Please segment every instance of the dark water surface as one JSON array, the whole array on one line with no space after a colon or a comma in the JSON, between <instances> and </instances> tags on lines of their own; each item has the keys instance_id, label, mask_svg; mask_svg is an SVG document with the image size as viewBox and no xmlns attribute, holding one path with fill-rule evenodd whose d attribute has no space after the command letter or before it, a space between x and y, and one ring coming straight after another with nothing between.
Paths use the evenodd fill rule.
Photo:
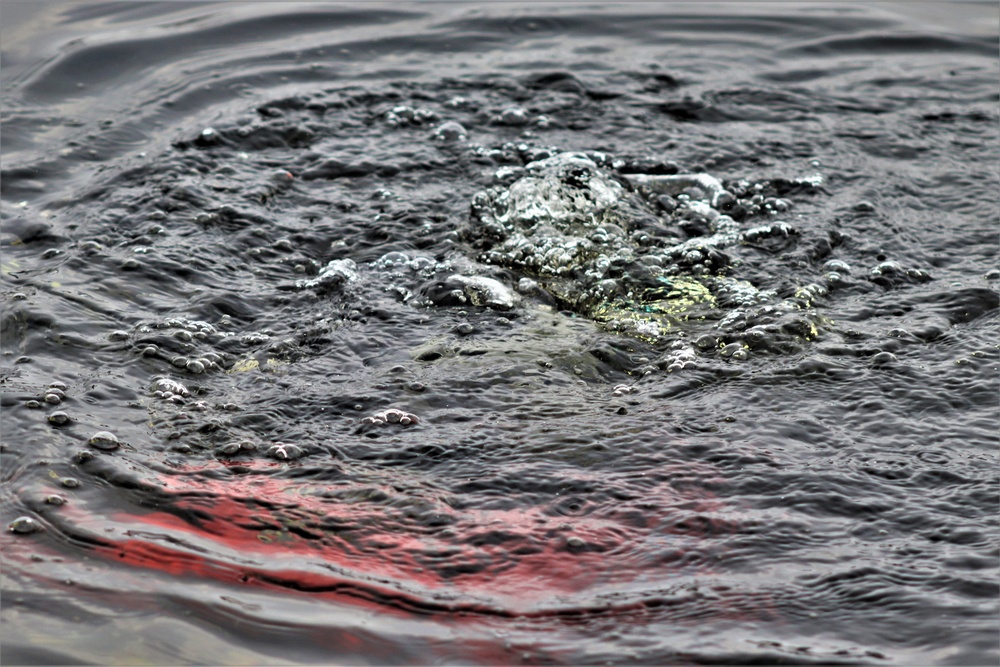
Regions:
<instances>
[{"instance_id":1,"label":"dark water surface","mask_svg":"<svg viewBox=\"0 0 1000 667\"><path fill-rule=\"evenodd\" d=\"M892 5L754 4L519 5L168 3L5 5L2 149L2 371L2 664L521 664L996 664L998 656L998 29L996 5L923 5L907 19Z\"/></svg>"}]
</instances>

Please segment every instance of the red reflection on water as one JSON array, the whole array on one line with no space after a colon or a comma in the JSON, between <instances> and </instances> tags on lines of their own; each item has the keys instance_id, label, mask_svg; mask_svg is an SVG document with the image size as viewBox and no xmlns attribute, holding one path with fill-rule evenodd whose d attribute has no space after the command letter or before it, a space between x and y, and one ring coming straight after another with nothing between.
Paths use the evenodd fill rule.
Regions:
<instances>
[{"instance_id":1,"label":"red reflection on water","mask_svg":"<svg viewBox=\"0 0 1000 667\"><path fill-rule=\"evenodd\" d=\"M322 483L279 476L289 464L261 461L242 464L241 475L229 474L226 462L212 462L161 475L158 511L119 513L109 518L76 516L74 522L100 536L98 551L128 565L258 588L291 591L404 613L467 612L495 615L528 614L562 606L572 608L599 594L643 580L659 586L672 577L707 574L705 566L684 566L688 571L671 570L656 559L659 551L696 548L704 535L727 530L704 522L720 505L694 481L689 465L683 472L689 483L680 491L668 484L652 487L642 503L642 522L626 521L611 507L582 516L561 516L541 507L455 509L441 501L440 510L451 517L445 531L406 520L396 498L353 499L338 490L372 486L343 481ZM433 493L425 489L420 498L423 509L434 502ZM694 516L703 522L680 521L678 516ZM107 535L108 518L117 530Z\"/></svg>"}]
</instances>

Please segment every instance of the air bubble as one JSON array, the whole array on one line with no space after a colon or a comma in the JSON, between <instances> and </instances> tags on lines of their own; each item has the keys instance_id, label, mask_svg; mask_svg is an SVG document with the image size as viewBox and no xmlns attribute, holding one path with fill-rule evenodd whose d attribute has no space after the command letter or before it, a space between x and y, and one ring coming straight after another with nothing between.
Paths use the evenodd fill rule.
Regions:
<instances>
[{"instance_id":1,"label":"air bubble","mask_svg":"<svg viewBox=\"0 0 1000 667\"><path fill-rule=\"evenodd\" d=\"M25 516L21 516L13 520L8 527L9 532L17 534L29 534L42 531L42 526L33 518Z\"/></svg>"},{"instance_id":2,"label":"air bubble","mask_svg":"<svg viewBox=\"0 0 1000 667\"><path fill-rule=\"evenodd\" d=\"M824 263L823 268L824 271L841 273L842 274L851 274L851 267L844 261L836 259L832 259Z\"/></svg>"},{"instance_id":3,"label":"air bubble","mask_svg":"<svg viewBox=\"0 0 1000 667\"><path fill-rule=\"evenodd\" d=\"M518 107L509 107L501 112L497 120L501 124L511 126L521 126L529 123L529 117L528 113L524 108Z\"/></svg>"},{"instance_id":4,"label":"air bubble","mask_svg":"<svg viewBox=\"0 0 1000 667\"><path fill-rule=\"evenodd\" d=\"M708 350L717 347L719 343L718 337L708 334L704 334L695 340L695 346L702 350Z\"/></svg>"},{"instance_id":5,"label":"air bubble","mask_svg":"<svg viewBox=\"0 0 1000 667\"><path fill-rule=\"evenodd\" d=\"M848 281L844 277L841 273L833 271L824 274L824 281L829 288L835 288L841 286L846 285Z\"/></svg>"},{"instance_id":6,"label":"air bubble","mask_svg":"<svg viewBox=\"0 0 1000 667\"><path fill-rule=\"evenodd\" d=\"M447 142L464 141L467 136L467 131L462 125L454 121L447 121L439 126L433 133L433 138L438 141Z\"/></svg>"},{"instance_id":7,"label":"air bubble","mask_svg":"<svg viewBox=\"0 0 1000 667\"><path fill-rule=\"evenodd\" d=\"M903 273L904 271L903 267L898 262L892 261L884 261L869 271L873 275L880 275L891 276Z\"/></svg>"},{"instance_id":8,"label":"air bubble","mask_svg":"<svg viewBox=\"0 0 1000 667\"><path fill-rule=\"evenodd\" d=\"M870 360L871 365L876 368L880 368L888 366L898 361L896 356L892 353L883 351L876 354Z\"/></svg>"},{"instance_id":9,"label":"air bubble","mask_svg":"<svg viewBox=\"0 0 1000 667\"><path fill-rule=\"evenodd\" d=\"M66 424L70 422L71 420L69 416L66 412L62 411L57 411L50 414L47 418L50 423L57 426L61 426Z\"/></svg>"},{"instance_id":10,"label":"air bubble","mask_svg":"<svg viewBox=\"0 0 1000 667\"><path fill-rule=\"evenodd\" d=\"M101 431L92 435L88 441L89 445L97 449L109 451L117 449L120 445L119 439L113 433L106 431Z\"/></svg>"},{"instance_id":11,"label":"air bubble","mask_svg":"<svg viewBox=\"0 0 1000 667\"><path fill-rule=\"evenodd\" d=\"M267 456L281 460L292 460L300 457L303 453L302 449L293 444L281 443L276 443L267 450Z\"/></svg>"},{"instance_id":12,"label":"air bubble","mask_svg":"<svg viewBox=\"0 0 1000 667\"><path fill-rule=\"evenodd\" d=\"M744 340L751 345L758 346L763 343L764 343L767 337L767 332L762 328L756 327L747 330L744 334Z\"/></svg>"}]
</instances>

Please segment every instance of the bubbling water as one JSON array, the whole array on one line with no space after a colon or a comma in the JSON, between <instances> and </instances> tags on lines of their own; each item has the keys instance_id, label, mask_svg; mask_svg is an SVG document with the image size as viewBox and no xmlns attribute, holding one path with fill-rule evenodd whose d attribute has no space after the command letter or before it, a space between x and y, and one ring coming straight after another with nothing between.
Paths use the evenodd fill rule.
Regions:
<instances>
[{"instance_id":1,"label":"bubbling water","mask_svg":"<svg viewBox=\"0 0 1000 667\"><path fill-rule=\"evenodd\" d=\"M653 174L623 173L602 167L584 153L560 153L525 165L510 185L479 192L472 201L472 222L465 235L484 263L515 270L529 278L532 291L539 286L564 307L599 321L609 330L656 343L669 343L688 337L714 333L717 344L699 346L702 350L737 345L747 350L760 347L761 339L744 337L742 329L769 327L767 339L773 347L791 346L814 337L823 318L812 307L826 293L824 286L803 284L788 297L772 289L760 288L740 276L740 263L725 251L735 246L759 246L773 239L790 239L799 232L783 220L744 229L729 213L748 219L761 214L763 183L731 193L719 180L708 174ZM682 223L704 227L704 233L676 243L650 235L650 228L670 231L682 228ZM787 211L791 204L780 199L780 206L766 209L766 214ZM508 171L497 172L496 180L505 181ZM725 354L726 358L746 358L746 350L739 355ZM666 366L676 370L684 366L670 361Z\"/></svg>"}]
</instances>

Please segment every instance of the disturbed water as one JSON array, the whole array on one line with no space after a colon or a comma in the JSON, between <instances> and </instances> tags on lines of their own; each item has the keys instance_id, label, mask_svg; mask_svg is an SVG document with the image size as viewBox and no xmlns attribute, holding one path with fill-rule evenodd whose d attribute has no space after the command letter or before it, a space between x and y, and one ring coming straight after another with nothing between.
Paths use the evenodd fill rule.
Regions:
<instances>
[{"instance_id":1,"label":"disturbed water","mask_svg":"<svg viewBox=\"0 0 1000 667\"><path fill-rule=\"evenodd\" d=\"M887 8L811 4L530 6L133 3L44 6L23 23L26 37L4 36L2 203L2 360L3 664L551 663L996 664L998 649L998 73L996 6L956 5L906 18Z\"/></svg>"}]
</instances>

